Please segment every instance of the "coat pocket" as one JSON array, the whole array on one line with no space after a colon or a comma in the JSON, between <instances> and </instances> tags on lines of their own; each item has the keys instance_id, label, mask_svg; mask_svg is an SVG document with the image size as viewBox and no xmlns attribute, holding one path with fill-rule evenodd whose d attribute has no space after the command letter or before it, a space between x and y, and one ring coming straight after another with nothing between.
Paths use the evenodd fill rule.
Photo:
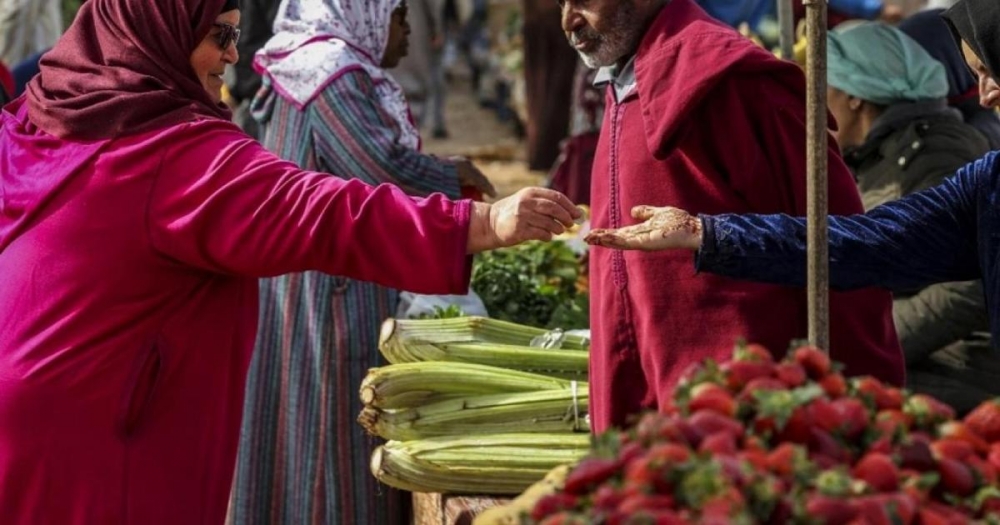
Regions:
<instances>
[{"instance_id":1,"label":"coat pocket","mask_svg":"<svg viewBox=\"0 0 1000 525\"><path fill-rule=\"evenodd\" d=\"M123 435L128 436L132 434L143 420L143 416L153 395L160 376L161 362L161 347L160 343L155 343L140 353L130 375L119 419L119 428Z\"/></svg>"}]
</instances>

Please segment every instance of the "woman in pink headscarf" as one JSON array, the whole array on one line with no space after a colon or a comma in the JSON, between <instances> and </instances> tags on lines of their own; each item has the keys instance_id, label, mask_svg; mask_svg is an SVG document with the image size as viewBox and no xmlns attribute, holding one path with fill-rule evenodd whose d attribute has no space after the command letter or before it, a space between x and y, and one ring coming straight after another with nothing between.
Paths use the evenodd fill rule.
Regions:
<instances>
[{"instance_id":1,"label":"woman in pink headscarf","mask_svg":"<svg viewBox=\"0 0 1000 525\"><path fill-rule=\"evenodd\" d=\"M450 200L440 195L417 200L388 185L377 187L302 169L271 154L229 122L230 113L220 101L223 69L235 61L240 13L234 0L89 0L52 52L46 54L26 96L3 107L0 138L0 441L0 521L6 525L220 524L224 521L235 462L246 375L256 333L259 277L313 269L430 293L465 292L468 284L468 253L552 234L573 220L572 205L558 194L533 189L492 205Z\"/></svg>"}]
</instances>

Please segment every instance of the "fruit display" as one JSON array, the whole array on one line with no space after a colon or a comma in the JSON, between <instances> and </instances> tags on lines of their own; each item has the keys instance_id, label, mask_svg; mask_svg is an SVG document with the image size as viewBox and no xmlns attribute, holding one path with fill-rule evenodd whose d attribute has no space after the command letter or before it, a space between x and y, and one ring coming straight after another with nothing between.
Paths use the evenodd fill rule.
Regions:
<instances>
[{"instance_id":1,"label":"fruit display","mask_svg":"<svg viewBox=\"0 0 1000 525\"><path fill-rule=\"evenodd\" d=\"M784 360L775 363L770 352L758 345L739 346L731 361L719 365L706 361L688 372L665 411L643 415L631 429L600 435L588 456L573 467L560 491L542 497L520 518L524 524L815 524L819 525L1000 523L1000 401L988 401L959 421L950 407L926 395L908 393L869 377L847 379L822 351L808 347L795 348Z\"/></svg>"}]
</instances>

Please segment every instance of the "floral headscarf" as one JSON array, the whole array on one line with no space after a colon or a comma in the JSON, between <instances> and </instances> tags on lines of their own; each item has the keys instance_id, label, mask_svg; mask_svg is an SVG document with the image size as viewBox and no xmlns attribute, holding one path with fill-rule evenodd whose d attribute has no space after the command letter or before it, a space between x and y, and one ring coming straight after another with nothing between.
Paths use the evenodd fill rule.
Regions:
<instances>
[{"instance_id":1,"label":"floral headscarf","mask_svg":"<svg viewBox=\"0 0 1000 525\"><path fill-rule=\"evenodd\" d=\"M255 57L255 65L263 74L270 77L275 88L301 108L308 104L331 82L344 73L357 69L364 69L374 81L380 104L398 123L402 132L401 143L414 149L419 149L419 134L413 123L403 90L379 65L387 44L392 13L403 0L286 0L280 5L274 25L275 34Z\"/></svg>"}]
</instances>

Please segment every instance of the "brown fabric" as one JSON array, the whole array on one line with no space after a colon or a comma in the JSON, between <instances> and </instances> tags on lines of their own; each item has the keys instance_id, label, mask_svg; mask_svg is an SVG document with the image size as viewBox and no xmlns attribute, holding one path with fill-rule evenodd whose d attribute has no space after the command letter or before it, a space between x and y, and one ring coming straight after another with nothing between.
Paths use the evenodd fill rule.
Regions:
<instances>
[{"instance_id":1,"label":"brown fabric","mask_svg":"<svg viewBox=\"0 0 1000 525\"><path fill-rule=\"evenodd\" d=\"M569 119L574 75L577 63L577 54L568 43L561 27L561 14L557 3L551 1L523 0L524 12L524 62L527 104L529 120L526 124L529 169L549 171L559 154L561 141L568 136Z\"/></svg>"},{"instance_id":2,"label":"brown fabric","mask_svg":"<svg viewBox=\"0 0 1000 525\"><path fill-rule=\"evenodd\" d=\"M193 120L200 117L230 119L230 112L224 104L213 103L190 67L190 55L210 30L226 0L176 0L152 2L148 0L90 0L83 4L74 22L52 50L41 58L40 74L27 85L29 113L32 122L47 132L58 137L88 140L105 139L134 134Z\"/></svg>"}]
</instances>

